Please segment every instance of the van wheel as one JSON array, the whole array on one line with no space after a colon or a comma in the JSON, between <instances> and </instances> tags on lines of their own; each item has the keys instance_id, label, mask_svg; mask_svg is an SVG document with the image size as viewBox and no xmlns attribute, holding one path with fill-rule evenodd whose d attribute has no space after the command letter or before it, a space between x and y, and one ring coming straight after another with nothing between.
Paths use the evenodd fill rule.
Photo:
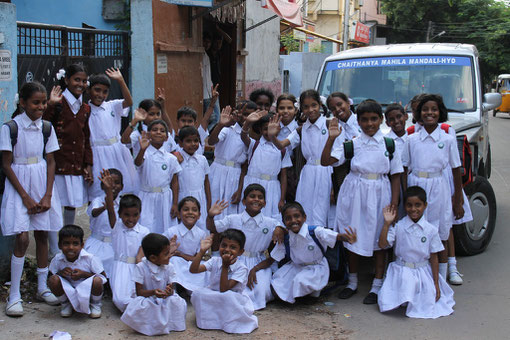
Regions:
<instances>
[{"instance_id":1,"label":"van wheel","mask_svg":"<svg viewBox=\"0 0 510 340\"><path fill-rule=\"evenodd\" d=\"M477 176L474 182L465 187L465 190L473 216L473 221L468 222L463 224L454 226L453 233L454 231L455 244L457 253L461 255L474 255L483 252L489 244L495 227L497 211L495 195L491 185L485 177Z\"/></svg>"},{"instance_id":2,"label":"van wheel","mask_svg":"<svg viewBox=\"0 0 510 340\"><path fill-rule=\"evenodd\" d=\"M498 111L499 110L494 109L493 112L493 117L496 117L496 115Z\"/></svg>"}]
</instances>

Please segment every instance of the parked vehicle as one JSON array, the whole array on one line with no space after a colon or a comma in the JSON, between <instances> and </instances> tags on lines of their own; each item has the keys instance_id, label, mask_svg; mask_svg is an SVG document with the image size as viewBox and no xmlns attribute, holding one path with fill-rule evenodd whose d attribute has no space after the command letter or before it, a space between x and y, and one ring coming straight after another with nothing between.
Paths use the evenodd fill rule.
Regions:
<instances>
[{"instance_id":1,"label":"parked vehicle","mask_svg":"<svg viewBox=\"0 0 510 340\"><path fill-rule=\"evenodd\" d=\"M493 111L493 116L495 117L497 112L510 113L510 74L502 74L498 76L496 86L496 90L502 97L502 103L498 108Z\"/></svg>"},{"instance_id":2,"label":"parked vehicle","mask_svg":"<svg viewBox=\"0 0 510 340\"><path fill-rule=\"evenodd\" d=\"M483 95L478 52L475 46L464 44L399 44L358 48L341 52L328 57L324 62L315 87L323 97L327 97L331 92L339 91L348 94L356 105L368 98L375 99L384 106L396 102L405 106L414 95L421 93L438 93L442 95L449 112L449 123L455 130L458 137L467 136L472 154L472 163L473 181L464 186L474 217L473 221L454 228L455 239L458 253L472 255L484 251L490 242L495 226L497 209L495 195L489 180L491 169L491 160L490 141L488 133L488 112L498 107L501 103L501 95L497 93L487 93ZM411 118L406 124L412 125Z\"/></svg>"}]
</instances>

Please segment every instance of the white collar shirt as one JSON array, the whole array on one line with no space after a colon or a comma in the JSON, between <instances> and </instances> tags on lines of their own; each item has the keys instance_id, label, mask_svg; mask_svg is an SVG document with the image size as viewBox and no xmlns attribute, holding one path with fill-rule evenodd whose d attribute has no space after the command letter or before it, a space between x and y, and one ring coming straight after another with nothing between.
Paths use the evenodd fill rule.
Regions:
<instances>
[{"instance_id":1,"label":"white collar shirt","mask_svg":"<svg viewBox=\"0 0 510 340\"><path fill-rule=\"evenodd\" d=\"M140 167L139 166L141 187L165 187L169 186L174 175L179 173L182 169L178 162L176 157L165 150L163 146L158 149L151 145L150 145L145 152L144 157L144 161Z\"/></svg>"},{"instance_id":2,"label":"white collar shirt","mask_svg":"<svg viewBox=\"0 0 510 340\"><path fill-rule=\"evenodd\" d=\"M101 260L99 258L83 249L81 249L80 253L77 259L72 262L68 261L64 254L60 252L53 258L50 264L49 269L53 274L57 274L61 270L66 268L77 269L87 272L95 274L101 274L104 270ZM77 285L85 280L85 277L75 281L70 278L66 277L73 287L76 287Z\"/></svg>"},{"instance_id":3,"label":"white collar shirt","mask_svg":"<svg viewBox=\"0 0 510 340\"><path fill-rule=\"evenodd\" d=\"M200 250L200 241L207 237L207 232L196 225L189 230L185 225L181 223L173 227L168 228L163 235L170 239L175 235L177 236L177 240L176 240L179 245L178 250L182 253L193 256Z\"/></svg>"},{"instance_id":4,"label":"white collar shirt","mask_svg":"<svg viewBox=\"0 0 510 340\"><path fill-rule=\"evenodd\" d=\"M246 286L248 278L249 271L247 266L237 259L235 263L229 266L228 273L228 280L234 280L238 282L232 289L233 292L242 293ZM210 272L209 279L209 288L216 291L220 291L220 283L222 267L222 257L216 256L210 259L204 263L206 270Z\"/></svg>"},{"instance_id":5,"label":"white collar shirt","mask_svg":"<svg viewBox=\"0 0 510 340\"><path fill-rule=\"evenodd\" d=\"M149 229L143 226L138 223L132 228L127 228L123 223L121 219L118 219L112 231L112 245L114 252L116 260L125 257L136 257L138 251L141 246L141 241L146 235L150 233Z\"/></svg>"},{"instance_id":6,"label":"white collar shirt","mask_svg":"<svg viewBox=\"0 0 510 340\"><path fill-rule=\"evenodd\" d=\"M246 161L247 157L247 149L248 149L241 139L240 135L242 129L240 125L237 123L232 126L225 127L221 130L218 136L219 142L216 144L214 153L216 158L228 161L232 161L240 165Z\"/></svg>"},{"instance_id":7,"label":"white collar shirt","mask_svg":"<svg viewBox=\"0 0 510 340\"><path fill-rule=\"evenodd\" d=\"M82 96L81 94L79 98L76 98L68 89L64 89L63 95L69 106L72 112L76 115L79 111L82 104L83 94Z\"/></svg>"},{"instance_id":8,"label":"white collar shirt","mask_svg":"<svg viewBox=\"0 0 510 340\"><path fill-rule=\"evenodd\" d=\"M157 265L151 262L147 258L143 257L141 262L137 263L135 268L132 274L132 280L136 283L141 284L143 289L150 290L158 289L165 290L167 285L173 283L176 278L176 273L174 268L172 264L170 263L166 265Z\"/></svg>"}]
</instances>

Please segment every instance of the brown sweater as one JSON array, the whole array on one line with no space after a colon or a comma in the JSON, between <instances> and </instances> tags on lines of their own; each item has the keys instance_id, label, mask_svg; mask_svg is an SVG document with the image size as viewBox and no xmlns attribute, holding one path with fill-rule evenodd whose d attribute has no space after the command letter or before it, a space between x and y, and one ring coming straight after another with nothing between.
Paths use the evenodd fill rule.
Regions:
<instances>
[{"instance_id":1,"label":"brown sweater","mask_svg":"<svg viewBox=\"0 0 510 340\"><path fill-rule=\"evenodd\" d=\"M62 104L50 105L49 104L42 118L51 122L55 130L60 149L54 153L56 168L55 174L64 175L83 175L85 167L93 164L92 152L90 144L90 132L88 123L91 111L89 105L84 103L81 106L76 116L71 110L66 100L62 98Z\"/></svg>"}]
</instances>

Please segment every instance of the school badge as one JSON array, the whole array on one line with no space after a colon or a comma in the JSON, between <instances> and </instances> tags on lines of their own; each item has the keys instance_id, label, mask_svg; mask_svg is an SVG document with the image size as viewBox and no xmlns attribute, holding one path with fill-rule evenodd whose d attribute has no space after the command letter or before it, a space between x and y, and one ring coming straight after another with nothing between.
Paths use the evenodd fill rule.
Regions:
<instances>
[{"instance_id":1,"label":"school badge","mask_svg":"<svg viewBox=\"0 0 510 340\"><path fill-rule=\"evenodd\" d=\"M384 153L386 157L389 157L389 152L388 151L384 151L386 152Z\"/></svg>"},{"instance_id":2,"label":"school badge","mask_svg":"<svg viewBox=\"0 0 510 340\"><path fill-rule=\"evenodd\" d=\"M112 110L110 113L113 118L114 116L114 112Z\"/></svg>"},{"instance_id":3,"label":"school badge","mask_svg":"<svg viewBox=\"0 0 510 340\"><path fill-rule=\"evenodd\" d=\"M269 228L265 228L261 231L265 234L267 234L269 230L267 229Z\"/></svg>"},{"instance_id":4,"label":"school badge","mask_svg":"<svg viewBox=\"0 0 510 340\"><path fill-rule=\"evenodd\" d=\"M438 145L439 150L440 149L443 149L444 147L444 143L440 142Z\"/></svg>"},{"instance_id":5,"label":"school badge","mask_svg":"<svg viewBox=\"0 0 510 340\"><path fill-rule=\"evenodd\" d=\"M313 245L309 245L308 248L309 251L313 251L314 250L314 246Z\"/></svg>"},{"instance_id":6,"label":"school badge","mask_svg":"<svg viewBox=\"0 0 510 340\"><path fill-rule=\"evenodd\" d=\"M421 242L424 243L425 243L427 239L424 235L421 239Z\"/></svg>"},{"instance_id":7,"label":"school badge","mask_svg":"<svg viewBox=\"0 0 510 340\"><path fill-rule=\"evenodd\" d=\"M162 170L165 170L169 167L165 164L164 164L161 166Z\"/></svg>"},{"instance_id":8,"label":"school badge","mask_svg":"<svg viewBox=\"0 0 510 340\"><path fill-rule=\"evenodd\" d=\"M326 129L322 129L322 135L324 135L328 132L327 131Z\"/></svg>"}]
</instances>

